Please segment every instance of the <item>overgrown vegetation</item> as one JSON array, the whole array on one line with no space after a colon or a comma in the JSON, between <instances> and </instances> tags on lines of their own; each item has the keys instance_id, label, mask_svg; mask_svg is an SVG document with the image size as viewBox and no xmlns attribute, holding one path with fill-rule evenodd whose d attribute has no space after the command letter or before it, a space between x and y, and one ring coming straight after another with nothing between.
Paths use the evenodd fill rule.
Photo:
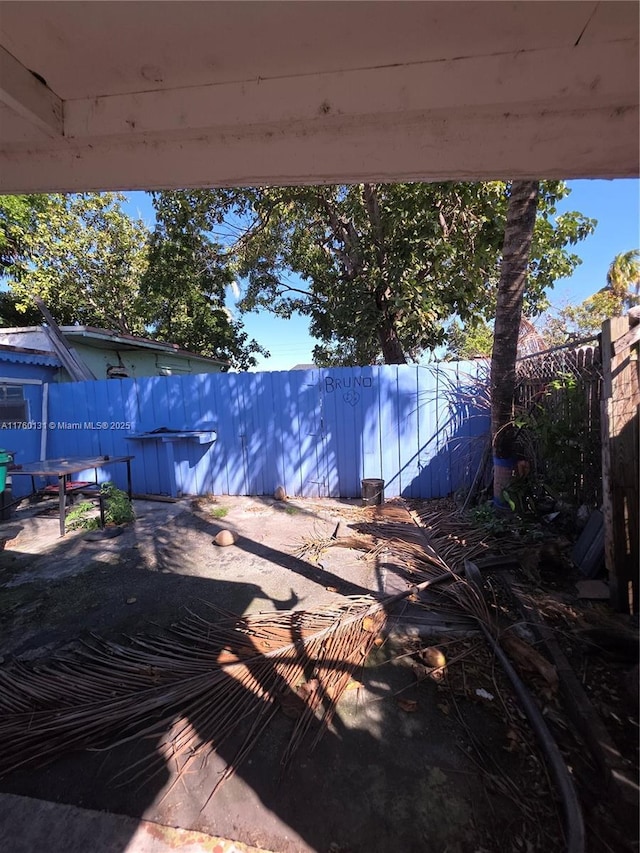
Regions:
<instances>
[{"instance_id":1,"label":"overgrown vegetation","mask_svg":"<svg viewBox=\"0 0 640 853\"><path fill-rule=\"evenodd\" d=\"M468 511L468 517L471 524L480 527L486 535L498 538L505 536L521 540L523 544L539 541L544 535L533 518L527 516L527 512L521 513L517 510L521 509L514 504L512 508L514 512L508 515L497 513L493 502L489 501L472 508Z\"/></svg>"},{"instance_id":2,"label":"overgrown vegetation","mask_svg":"<svg viewBox=\"0 0 640 853\"><path fill-rule=\"evenodd\" d=\"M104 483L101 487L101 492L105 499L105 522L109 524L120 524L133 521L135 516L131 502L126 492L119 489L111 483Z\"/></svg>"},{"instance_id":3,"label":"overgrown vegetation","mask_svg":"<svg viewBox=\"0 0 640 853\"><path fill-rule=\"evenodd\" d=\"M117 525L133 521L135 514L127 493L119 489L113 483L103 483L100 488L101 497L104 503L104 514L105 524ZM74 506L66 516L66 527L70 530L79 529L94 530L99 528L99 519L95 514L97 508L95 504L88 500L84 500Z\"/></svg>"},{"instance_id":4,"label":"overgrown vegetation","mask_svg":"<svg viewBox=\"0 0 640 853\"><path fill-rule=\"evenodd\" d=\"M553 379L535 380L532 387L540 386L542 390L522 404L510 423L514 433L515 475L503 485L500 495L503 504L513 513L507 517L495 512L493 502L484 503L471 509L473 519L496 536L515 531L520 535L530 536L531 529L542 517L554 511L561 511L571 517L581 504L591 507L599 504L600 461L599 423L594 413L599 404L598 381L594 374L576 375L569 371L558 371Z\"/></svg>"},{"instance_id":5,"label":"overgrown vegetation","mask_svg":"<svg viewBox=\"0 0 640 853\"><path fill-rule=\"evenodd\" d=\"M517 443L527 458L533 461L532 470L522 480L528 483L532 492L544 490L554 499L570 500L574 497L576 478L580 476L586 461L593 453L593 436L585 427L588 421L588 413L584 390L577 378L572 373L562 373L548 383L542 398L528 411L516 416L515 423L518 430Z\"/></svg>"},{"instance_id":6,"label":"overgrown vegetation","mask_svg":"<svg viewBox=\"0 0 640 853\"><path fill-rule=\"evenodd\" d=\"M96 507L91 501L85 500L73 506L66 516L66 529L71 530L81 529L88 530L99 529L99 520L94 514Z\"/></svg>"}]
</instances>

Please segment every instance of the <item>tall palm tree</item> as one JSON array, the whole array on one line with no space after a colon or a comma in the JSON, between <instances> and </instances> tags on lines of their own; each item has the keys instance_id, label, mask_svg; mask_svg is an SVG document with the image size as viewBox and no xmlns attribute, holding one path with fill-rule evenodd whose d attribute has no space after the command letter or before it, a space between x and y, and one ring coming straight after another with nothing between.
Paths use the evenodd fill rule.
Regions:
<instances>
[{"instance_id":1,"label":"tall palm tree","mask_svg":"<svg viewBox=\"0 0 640 853\"><path fill-rule=\"evenodd\" d=\"M616 255L609 267L607 274L607 281L606 290L621 300L624 307L628 309L640 301L640 252L637 248L627 252Z\"/></svg>"},{"instance_id":2,"label":"tall palm tree","mask_svg":"<svg viewBox=\"0 0 640 853\"><path fill-rule=\"evenodd\" d=\"M497 300L491 367L491 426L494 462L494 502L502 504L502 493L512 477L511 458L513 454L514 431L511 426L513 415L513 402L516 378L515 365L530 251L537 211L539 188L539 181L516 180L512 182L509 196Z\"/></svg>"}]
</instances>

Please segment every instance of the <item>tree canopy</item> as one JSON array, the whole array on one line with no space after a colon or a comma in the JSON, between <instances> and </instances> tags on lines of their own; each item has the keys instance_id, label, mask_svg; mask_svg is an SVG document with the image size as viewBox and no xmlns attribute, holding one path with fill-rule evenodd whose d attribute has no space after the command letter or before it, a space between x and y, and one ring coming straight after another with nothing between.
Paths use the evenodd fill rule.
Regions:
<instances>
[{"instance_id":1,"label":"tree canopy","mask_svg":"<svg viewBox=\"0 0 640 853\"><path fill-rule=\"evenodd\" d=\"M13 196L0 196L0 275L12 275L19 278L28 253L27 242L28 237L35 227L38 217L46 207L49 198L44 195L15 195Z\"/></svg>"},{"instance_id":2,"label":"tree canopy","mask_svg":"<svg viewBox=\"0 0 640 853\"><path fill-rule=\"evenodd\" d=\"M97 325L174 342L200 353L226 359L239 368L251 367L262 347L248 339L240 320L229 312L225 296L238 280L244 288L241 311L267 310L286 318L297 312L309 318L309 332L321 342L313 354L317 364L405 363L444 343L453 318L472 334L486 339L487 321L494 317L509 186L503 183L423 183L152 192L157 224L152 232L122 210L124 197L114 193L0 198L0 259L11 293L0 297L0 307L5 324L32 311L32 294L40 294L59 323ZM569 275L580 260L569 248L592 231L595 223L578 213L556 214L556 203L570 192L562 182L542 182L532 243L523 311L529 317L546 308L545 292L557 278Z\"/></svg>"},{"instance_id":3,"label":"tree canopy","mask_svg":"<svg viewBox=\"0 0 640 853\"><path fill-rule=\"evenodd\" d=\"M266 309L286 318L296 311L310 317L310 333L322 341L313 354L318 364L404 363L445 342L447 320L454 315L472 326L494 316L508 195L506 183L496 182L477 183L423 183L254 189L244 197L256 220L239 243L239 272L249 280L243 304L245 310ZM524 311L531 316L546 308L545 290L558 278L568 276L581 260L567 248L588 236L596 223L576 211L556 216L556 203L570 192L563 182L543 182L541 188L529 265ZM291 271L300 278L292 282Z\"/></svg>"},{"instance_id":4,"label":"tree canopy","mask_svg":"<svg viewBox=\"0 0 640 853\"><path fill-rule=\"evenodd\" d=\"M256 364L255 353L267 353L255 340L250 341L240 321L233 318L225 303L226 290L234 284L233 252L213 235L223 226L232 206L234 196L231 191L160 191L152 194L157 224L149 242L148 267L141 281L141 295L148 309L152 334L161 339L180 342L185 348L202 354L230 360L241 370Z\"/></svg>"},{"instance_id":5,"label":"tree canopy","mask_svg":"<svg viewBox=\"0 0 640 853\"><path fill-rule=\"evenodd\" d=\"M445 359L454 361L471 359L481 357L490 357L493 344L493 328L491 324L485 321L479 323L469 324L466 328L458 321L454 319L447 331L447 351Z\"/></svg>"},{"instance_id":6,"label":"tree canopy","mask_svg":"<svg viewBox=\"0 0 640 853\"><path fill-rule=\"evenodd\" d=\"M196 205L197 193L158 194L155 200L159 220L153 233L139 220L130 218L122 208L126 196L114 193L85 193L77 195L9 196L0 198L0 271L9 283L9 291L0 294L0 315L4 326L40 323L41 317L33 305L33 294L41 297L58 323L88 325L112 329L120 333L146 336L175 343L204 355L216 356L242 369L255 363L252 353L261 350L255 342L249 342L240 322L231 319L225 307L225 286L232 280L228 257L216 255L216 248L206 235L211 223Z\"/></svg>"},{"instance_id":7,"label":"tree canopy","mask_svg":"<svg viewBox=\"0 0 640 853\"><path fill-rule=\"evenodd\" d=\"M38 216L45 208L48 196L40 195L17 195L15 196L0 196L0 278L19 280L24 271L28 256L27 237L35 228ZM0 294L0 326L15 326L38 323L40 319L39 311L32 305L25 309L19 309L16 304L16 298L10 290L2 290Z\"/></svg>"},{"instance_id":8,"label":"tree canopy","mask_svg":"<svg viewBox=\"0 0 640 853\"><path fill-rule=\"evenodd\" d=\"M41 297L58 323L67 325L78 324L109 328L121 333L142 334L145 329L144 306L140 299L139 282L146 265L146 246L149 234L142 222L133 220L122 211L123 195L111 193L87 193L70 196L58 194L45 197L44 203L36 212L23 241L24 255L19 275L10 277L11 290L18 311L27 312L33 305L32 295L37 294Z\"/></svg>"}]
</instances>

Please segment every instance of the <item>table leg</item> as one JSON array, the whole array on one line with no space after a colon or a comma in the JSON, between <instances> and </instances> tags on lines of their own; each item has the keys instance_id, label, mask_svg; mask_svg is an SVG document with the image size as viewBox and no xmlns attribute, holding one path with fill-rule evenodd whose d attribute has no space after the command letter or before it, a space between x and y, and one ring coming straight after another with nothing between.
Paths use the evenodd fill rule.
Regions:
<instances>
[{"instance_id":1,"label":"table leg","mask_svg":"<svg viewBox=\"0 0 640 853\"><path fill-rule=\"evenodd\" d=\"M170 494L173 498L178 498L178 490L176 478L174 447L172 441L164 442L162 443L165 448L165 454L167 467L167 471L169 480Z\"/></svg>"},{"instance_id":2,"label":"table leg","mask_svg":"<svg viewBox=\"0 0 640 853\"><path fill-rule=\"evenodd\" d=\"M104 529L105 525L105 516L104 499L104 495L101 493L99 493L98 498L99 505L100 525L101 529Z\"/></svg>"},{"instance_id":3,"label":"table leg","mask_svg":"<svg viewBox=\"0 0 640 853\"><path fill-rule=\"evenodd\" d=\"M65 535L65 519L66 497L66 475L62 475L58 477L59 483L59 502L60 524L60 535L61 537Z\"/></svg>"}]
</instances>

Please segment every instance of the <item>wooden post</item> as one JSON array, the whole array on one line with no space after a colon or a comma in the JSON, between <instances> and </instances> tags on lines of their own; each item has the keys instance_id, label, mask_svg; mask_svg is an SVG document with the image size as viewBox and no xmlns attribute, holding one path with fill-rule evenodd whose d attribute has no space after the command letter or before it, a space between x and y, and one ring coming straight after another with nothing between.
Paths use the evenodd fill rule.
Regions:
<instances>
[{"instance_id":1,"label":"wooden post","mask_svg":"<svg viewBox=\"0 0 640 853\"><path fill-rule=\"evenodd\" d=\"M605 562L609 577L612 607L623 612L638 612L638 589L640 569L639 546L639 463L638 429L640 405L638 346L631 336L622 341L629 333L631 318L617 317L606 321L602 328L603 391L601 428L602 442L603 506L605 541Z\"/></svg>"}]
</instances>

